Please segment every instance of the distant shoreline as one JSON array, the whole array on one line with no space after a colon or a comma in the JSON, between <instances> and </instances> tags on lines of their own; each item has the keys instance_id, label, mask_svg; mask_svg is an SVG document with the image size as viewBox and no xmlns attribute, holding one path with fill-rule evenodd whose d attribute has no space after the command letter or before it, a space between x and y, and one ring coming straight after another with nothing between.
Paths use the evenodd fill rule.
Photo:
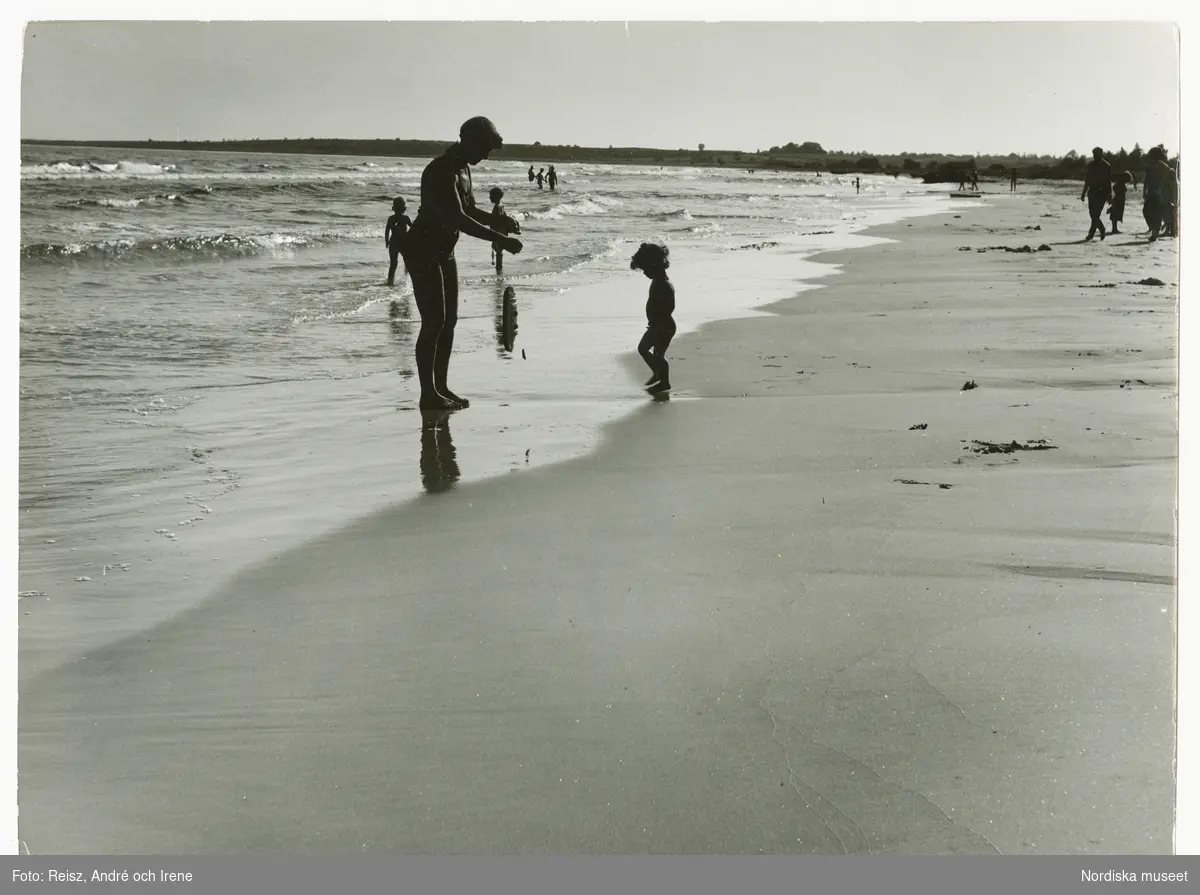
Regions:
<instances>
[{"instance_id":1,"label":"distant shoreline","mask_svg":"<svg viewBox=\"0 0 1200 895\"><path fill-rule=\"evenodd\" d=\"M976 167L982 177L1006 177L1014 164L1022 179L1082 179L1084 163L1047 157L980 156L973 159L957 156L923 153L891 155L833 152L809 153L787 152L750 152L731 150L673 150L638 147L588 147L553 145L507 144L500 158L534 164L583 163L703 167L754 170L783 170L810 173L904 175L920 180L941 167L942 182L958 182L960 171ZM450 141L375 139L371 140L303 138L295 139L203 141L159 141L153 140L79 141L23 139L20 145L115 149L236 152L243 153L327 155L362 157L432 158L444 151Z\"/></svg>"}]
</instances>

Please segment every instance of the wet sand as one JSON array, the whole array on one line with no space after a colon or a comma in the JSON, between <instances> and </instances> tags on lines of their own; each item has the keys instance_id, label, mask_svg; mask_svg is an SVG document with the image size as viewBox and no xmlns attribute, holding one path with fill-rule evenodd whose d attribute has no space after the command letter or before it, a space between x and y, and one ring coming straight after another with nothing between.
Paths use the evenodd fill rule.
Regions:
<instances>
[{"instance_id":1,"label":"wet sand","mask_svg":"<svg viewBox=\"0 0 1200 895\"><path fill-rule=\"evenodd\" d=\"M820 258L846 269L763 316L713 324L671 346L675 394L610 427L597 453L554 467L439 491L456 417L424 440L423 466L434 491L245 571L196 609L153 630L26 681L19 696L21 839L36 853L1170 853L1173 812L1175 376L1176 246L1125 236L1079 245L1087 217L1064 189L874 230L897 241ZM977 250L1047 243L1050 252ZM1132 285L1152 276L1169 286Z\"/></svg>"}]
</instances>

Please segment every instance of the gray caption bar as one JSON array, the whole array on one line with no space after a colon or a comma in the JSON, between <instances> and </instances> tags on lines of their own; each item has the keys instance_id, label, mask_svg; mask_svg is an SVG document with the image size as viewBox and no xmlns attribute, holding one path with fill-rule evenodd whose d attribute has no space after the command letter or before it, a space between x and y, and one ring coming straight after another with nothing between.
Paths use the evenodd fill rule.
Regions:
<instances>
[{"instance_id":1,"label":"gray caption bar","mask_svg":"<svg viewBox=\"0 0 1200 895\"><path fill-rule=\"evenodd\" d=\"M1200 886L1200 856L1067 857L1051 856L973 857L907 856L885 857L724 857L710 856L646 857L295 857L6 857L0 858L0 893L47 895L93 893L212 895L250 891L269 893L418 893L422 895L490 893L597 895L618 892L765 895L805 893L970 893L980 895L1022 893L1095 893L1196 892Z\"/></svg>"}]
</instances>

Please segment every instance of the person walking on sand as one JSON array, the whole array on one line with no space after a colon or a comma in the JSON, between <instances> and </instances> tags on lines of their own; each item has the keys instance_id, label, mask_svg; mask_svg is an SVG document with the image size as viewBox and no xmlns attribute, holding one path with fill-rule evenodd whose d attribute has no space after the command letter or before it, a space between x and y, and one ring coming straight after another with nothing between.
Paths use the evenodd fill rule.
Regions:
<instances>
[{"instance_id":1,"label":"person walking on sand","mask_svg":"<svg viewBox=\"0 0 1200 895\"><path fill-rule=\"evenodd\" d=\"M973 168L970 174L970 185L972 191L978 191L979 187L978 178L979 177L977 169Z\"/></svg>"},{"instance_id":2,"label":"person walking on sand","mask_svg":"<svg viewBox=\"0 0 1200 895\"><path fill-rule=\"evenodd\" d=\"M1173 168L1166 162L1166 151L1159 147L1154 147L1146 153L1148 161L1143 182L1143 213L1150 231L1149 236L1150 241L1155 241L1161 236L1174 237L1176 233L1176 221L1177 177Z\"/></svg>"},{"instance_id":3,"label":"person walking on sand","mask_svg":"<svg viewBox=\"0 0 1200 895\"><path fill-rule=\"evenodd\" d=\"M1017 170L1014 166L1010 173L1010 192L1014 192L1017 190L1018 174Z\"/></svg>"},{"instance_id":4,"label":"person walking on sand","mask_svg":"<svg viewBox=\"0 0 1200 895\"><path fill-rule=\"evenodd\" d=\"M1179 162L1178 157L1174 164L1168 164L1165 152L1162 157L1166 169L1164 180L1166 187L1167 210L1166 233L1167 238L1177 238L1177 231L1179 208L1178 180Z\"/></svg>"},{"instance_id":5,"label":"person walking on sand","mask_svg":"<svg viewBox=\"0 0 1200 895\"><path fill-rule=\"evenodd\" d=\"M411 221L404 213L406 209L406 201L401 197L397 197L393 203L393 214L388 217L385 228L385 244L388 250L390 261L386 284L390 287L394 285L394 279L405 238L411 225Z\"/></svg>"},{"instance_id":6,"label":"person walking on sand","mask_svg":"<svg viewBox=\"0 0 1200 895\"><path fill-rule=\"evenodd\" d=\"M545 168L539 170L536 176L537 185L539 189L543 189L544 174Z\"/></svg>"},{"instance_id":7,"label":"person walking on sand","mask_svg":"<svg viewBox=\"0 0 1200 895\"><path fill-rule=\"evenodd\" d=\"M1112 190L1112 175L1110 163L1104 159L1102 147L1094 147L1093 152L1093 159L1088 165L1080 200L1088 203L1091 225L1085 241L1091 241L1098 231L1102 242L1107 234L1101 218L1105 205L1110 201Z\"/></svg>"},{"instance_id":8,"label":"person walking on sand","mask_svg":"<svg viewBox=\"0 0 1200 895\"><path fill-rule=\"evenodd\" d=\"M460 232L494 244L515 255L522 250L522 242L507 235L515 221L494 216L477 208L473 194L470 169L504 144L492 121L479 115L462 123L459 140L426 166L421 177L421 206L402 249L421 320L416 346L416 363L421 392L420 405L421 410L452 410L469 406L469 402L455 394L446 383L457 318L458 274L454 251Z\"/></svg>"},{"instance_id":9,"label":"person walking on sand","mask_svg":"<svg viewBox=\"0 0 1200 895\"><path fill-rule=\"evenodd\" d=\"M856 189L856 194L860 193L861 182L859 177L856 177L854 182Z\"/></svg>"},{"instance_id":10,"label":"person walking on sand","mask_svg":"<svg viewBox=\"0 0 1200 895\"><path fill-rule=\"evenodd\" d=\"M558 178L554 166L550 164L547 177L549 188L553 192L556 188Z\"/></svg>"},{"instance_id":11,"label":"person walking on sand","mask_svg":"<svg viewBox=\"0 0 1200 895\"><path fill-rule=\"evenodd\" d=\"M489 192L489 197L493 204L492 215L497 221L502 220L507 221L508 232L520 234L520 228L515 219L511 218L501 204L503 192L499 187L493 187ZM502 265L503 247L494 242L492 247L495 265L496 274L502 273Z\"/></svg>"},{"instance_id":12,"label":"person walking on sand","mask_svg":"<svg viewBox=\"0 0 1200 895\"><path fill-rule=\"evenodd\" d=\"M1126 200L1127 184L1133 179L1128 172L1123 172L1114 178L1113 195L1109 207L1109 216L1111 224L1110 232L1115 235L1120 233L1118 225L1123 222L1123 216Z\"/></svg>"},{"instance_id":13,"label":"person walking on sand","mask_svg":"<svg viewBox=\"0 0 1200 895\"><path fill-rule=\"evenodd\" d=\"M1161 170L1156 163L1158 152L1157 147L1152 147L1146 154L1146 167L1143 180L1143 216L1148 228L1148 233L1152 242L1157 237L1162 225L1162 212L1159 200L1161 174Z\"/></svg>"},{"instance_id":14,"label":"person walking on sand","mask_svg":"<svg viewBox=\"0 0 1200 895\"><path fill-rule=\"evenodd\" d=\"M636 349L653 372L646 384L647 391L653 394L665 392L671 388L669 376L669 365L665 358L665 352L677 330L673 315L675 304L675 292L666 272L669 265L669 251L667 247L643 242L631 260L631 270L641 270L651 281L646 309L647 329Z\"/></svg>"}]
</instances>

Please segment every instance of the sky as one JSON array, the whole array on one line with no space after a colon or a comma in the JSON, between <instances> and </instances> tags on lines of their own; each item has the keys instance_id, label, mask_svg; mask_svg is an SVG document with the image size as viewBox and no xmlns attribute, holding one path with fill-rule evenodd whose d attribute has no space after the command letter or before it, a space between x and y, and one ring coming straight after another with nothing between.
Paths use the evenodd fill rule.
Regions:
<instances>
[{"instance_id":1,"label":"sky","mask_svg":"<svg viewBox=\"0 0 1200 895\"><path fill-rule=\"evenodd\" d=\"M217 139L298 137L454 139L461 121L479 113L493 118L507 142L693 148L753 150L812 139L828 149L877 153L1050 154L1164 144L1174 153L1180 145L1177 35L1172 24L1116 22L722 22L642 21L492 22L462 21L187 22L140 21L34 22L25 29L21 78L21 137L44 139Z\"/></svg>"}]
</instances>

